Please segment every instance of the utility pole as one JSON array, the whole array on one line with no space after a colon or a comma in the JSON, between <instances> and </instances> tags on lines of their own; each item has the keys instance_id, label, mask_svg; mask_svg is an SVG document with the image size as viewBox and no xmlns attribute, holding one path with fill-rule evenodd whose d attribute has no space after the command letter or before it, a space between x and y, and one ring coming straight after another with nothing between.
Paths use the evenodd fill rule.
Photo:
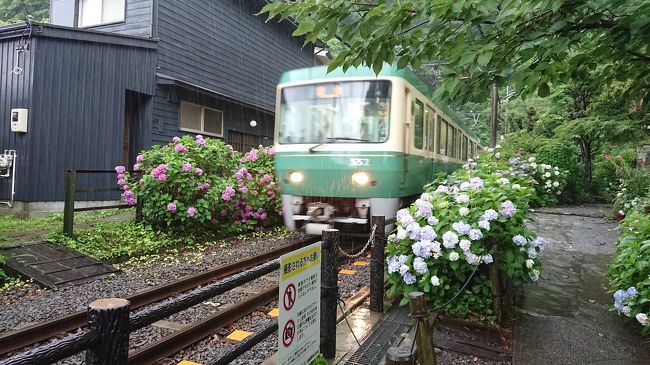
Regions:
<instances>
[{"instance_id":1,"label":"utility pole","mask_svg":"<svg viewBox=\"0 0 650 365\"><path fill-rule=\"evenodd\" d=\"M498 107L499 103L498 98L498 90L496 84L493 84L492 89L492 100L491 123L491 132L490 147L494 148L497 143L497 134L498 118L497 120L498 114Z\"/></svg>"}]
</instances>

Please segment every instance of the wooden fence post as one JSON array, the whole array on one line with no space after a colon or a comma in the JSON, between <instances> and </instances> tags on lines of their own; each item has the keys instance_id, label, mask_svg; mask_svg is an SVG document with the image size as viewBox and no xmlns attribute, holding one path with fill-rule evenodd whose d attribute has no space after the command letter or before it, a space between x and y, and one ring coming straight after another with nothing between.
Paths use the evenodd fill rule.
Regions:
<instances>
[{"instance_id":1,"label":"wooden fence post","mask_svg":"<svg viewBox=\"0 0 650 365\"><path fill-rule=\"evenodd\" d=\"M424 295L422 292L410 292L409 297L411 315L417 322L416 342L417 344L417 353L421 364L436 365L436 361L435 350L433 340L433 327L429 319L429 313Z\"/></svg>"},{"instance_id":2,"label":"wooden fence post","mask_svg":"<svg viewBox=\"0 0 650 365\"><path fill-rule=\"evenodd\" d=\"M138 223L142 221L142 214L143 204L142 197L141 197L137 199L135 214L135 221Z\"/></svg>"},{"instance_id":3,"label":"wooden fence post","mask_svg":"<svg viewBox=\"0 0 650 365\"><path fill-rule=\"evenodd\" d=\"M129 320L130 302L124 299L110 298L108 299L101 299L90 303L88 310L88 325L91 330L95 331L97 340L86 352L86 365L126 365L128 360L129 338Z\"/></svg>"},{"instance_id":4,"label":"wooden fence post","mask_svg":"<svg viewBox=\"0 0 650 365\"><path fill-rule=\"evenodd\" d=\"M64 213L63 232L65 236L72 237L73 235L74 213L74 208L76 184L76 170L66 170L65 175L65 190Z\"/></svg>"},{"instance_id":5,"label":"wooden fence post","mask_svg":"<svg viewBox=\"0 0 650 365\"><path fill-rule=\"evenodd\" d=\"M338 229L329 229L323 231L322 247L321 286L323 290L321 296L321 353L328 359L334 359L336 352L336 322L337 312L338 286L337 282L338 278L339 233Z\"/></svg>"},{"instance_id":6,"label":"wooden fence post","mask_svg":"<svg viewBox=\"0 0 650 365\"><path fill-rule=\"evenodd\" d=\"M371 223L373 227L376 226L375 235L373 239L370 273L370 310L376 312L384 312L384 277L385 247L385 216L372 216Z\"/></svg>"}]
</instances>

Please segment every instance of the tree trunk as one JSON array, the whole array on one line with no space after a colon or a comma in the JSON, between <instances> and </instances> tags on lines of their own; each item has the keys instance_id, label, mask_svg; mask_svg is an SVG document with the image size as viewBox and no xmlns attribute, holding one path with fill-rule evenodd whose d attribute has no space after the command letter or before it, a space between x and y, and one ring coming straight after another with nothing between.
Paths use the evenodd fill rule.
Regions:
<instances>
[{"instance_id":1,"label":"tree trunk","mask_svg":"<svg viewBox=\"0 0 650 365\"><path fill-rule=\"evenodd\" d=\"M591 145L591 141L584 139L580 140L581 158L583 164L583 168L586 176L591 183L592 179L592 172Z\"/></svg>"}]
</instances>

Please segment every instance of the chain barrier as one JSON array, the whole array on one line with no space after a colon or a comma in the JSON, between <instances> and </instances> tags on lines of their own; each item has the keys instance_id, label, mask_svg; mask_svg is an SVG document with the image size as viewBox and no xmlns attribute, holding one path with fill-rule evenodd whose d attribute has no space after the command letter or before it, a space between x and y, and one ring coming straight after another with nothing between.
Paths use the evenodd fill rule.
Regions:
<instances>
[{"instance_id":1,"label":"chain barrier","mask_svg":"<svg viewBox=\"0 0 650 365\"><path fill-rule=\"evenodd\" d=\"M367 242L361 250L356 254L349 254L344 251L339 247L339 250L342 255L350 259L355 259L361 256L366 252L369 247L371 247L375 238L375 234L377 227L377 225L373 225L370 235L370 236Z\"/></svg>"}]
</instances>

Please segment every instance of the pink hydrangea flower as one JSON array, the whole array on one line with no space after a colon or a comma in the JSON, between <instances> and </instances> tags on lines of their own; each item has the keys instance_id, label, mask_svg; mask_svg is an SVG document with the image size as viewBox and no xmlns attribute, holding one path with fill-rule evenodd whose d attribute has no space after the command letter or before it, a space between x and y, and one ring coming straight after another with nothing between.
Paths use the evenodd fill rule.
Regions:
<instances>
[{"instance_id":1,"label":"pink hydrangea flower","mask_svg":"<svg viewBox=\"0 0 650 365\"><path fill-rule=\"evenodd\" d=\"M140 165L138 164L134 164L133 166L133 170L136 171L140 171Z\"/></svg>"},{"instance_id":2,"label":"pink hydrangea flower","mask_svg":"<svg viewBox=\"0 0 650 365\"><path fill-rule=\"evenodd\" d=\"M167 178L166 174L159 174L157 177L159 181L166 181L167 179Z\"/></svg>"},{"instance_id":3,"label":"pink hydrangea flower","mask_svg":"<svg viewBox=\"0 0 650 365\"><path fill-rule=\"evenodd\" d=\"M124 174L126 170L127 169L123 166L116 166L115 169L116 173L119 174Z\"/></svg>"},{"instance_id":4,"label":"pink hydrangea flower","mask_svg":"<svg viewBox=\"0 0 650 365\"><path fill-rule=\"evenodd\" d=\"M259 215L259 219L262 220L266 220L267 218L267 217L266 213L263 213Z\"/></svg>"},{"instance_id":5,"label":"pink hydrangea flower","mask_svg":"<svg viewBox=\"0 0 650 365\"><path fill-rule=\"evenodd\" d=\"M176 204L173 203L169 203L167 206L167 210L171 212L175 212L177 209L177 208Z\"/></svg>"},{"instance_id":6,"label":"pink hydrangea flower","mask_svg":"<svg viewBox=\"0 0 650 365\"><path fill-rule=\"evenodd\" d=\"M129 186L128 185L124 185L123 187L122 185L122 189L125 191L128 191L129 190Z\"/></svg>"},{"instance_id":7,"label":"pink hydrangea flower","mask_svg":"<svg viewBox=\"0 0 650 365\"><path fill-rule=\"evenodd\" d=\"M273 147L268 147L270 148L265 148L265 154L269 156L273 156L275 152L275 148Z\"/></svg>"},{"instance_id":8,"label":"pink hydrangea flower","mask_svg":"<svg viewBox=\"0 0 650 365\"><path fill-rule=\"evenodd\" d=\"M196 215L197 211L197 209L193 207L189 207L187 211L187 215L190 217L194 217Z\"/></svg>"},{"instance_id":9,"label":"pink hydrangea flower","mask_svg":"<svg viewBox=\"0 0 650 365\"><path fill-rule=\"evenodd\" d=\"M188 150L184 145L179 143L180 144L176 144L174 147L175 150L180 153L187 153L188 151Z\"/></svg>"},{"instance_id":10,"label":"pink hydrangea flower","mask_svg":"<svg viewBox=\"0 0 650 365\"><path fill-rule=\"evenodd\" d=\"M142 163L144 160L144 155L140 154L138 156L137 154L136 161L138 163Z\"/></svg>"},{"instance_id":11,"label":"pink hydrangea flower","mask_svg":"<svg viewBox=\"0 0 650 365\"><path fill-rule=\"evenodd\" d=\"M222 209L221 212L221 216L223 217L227 216L227 212L226 209Z\"/></svg>"},{"instance_id":12,"label":"pink hydrangea flower","mask_svg":"<svg viewBox=\"0 0 650 365\"><path fill-rule=\"evenodd\" d=\"M196 168L195 171L196 175L201 176L203 174L203 170L200 168Z\"/></svg>"},{"instance_id":13,"label":"pink hydrangea flower","mask_svg":"<svg viewBox=\"0 0 650 365\"><path fill-rule=\"evenodd\" d=\"M124 179L119 179L117 183L120 186L124 186L126 183Z\"/></svg>"},{"instance_id":14,"label":"pink hydrangea flower","mask_svg":"<svg viewBox=\"0 0 650 365\"><path fill-rule=\"evenodd\" d=\"M186 162L182 164L182 171L187 172L189 172L192 168L191 164Z\"/></svg>"},{"instance_id":15,"label":"pink hydrangea flower","mask_svg":"<svg viewBox=\"0 0 650 365\"><path fill-rule=\"evenodd\" d=\"M212 218L214 219L211 219L211 224L213 224L213 225L218 223L218 220L216 218Z\"/></svg>"},{"instance_id":16,"label":"pink hydrangea flower","mask_svg":"<svg viewBox=\"0 0 650 365\"><path fill-rule=\"evenodd\" d=\"M200 185L198 189L201 191L204 191L209 189L210 188L210 184L208 183L204 183Z\"/></svg>"},{"instance_id":17,"label":"pink hydrangea flower","mask_svg":"<svg viewBox=\"0 0 650 365\"><path fill-rule=\"evenodd\" d=\"M123 173L119 174L117 176L118 179L123 179L125 178L125 174Z\"/></svg>"},{"instance_id":18,"label":"pink hydrangea flower","mask_svg":"<svg viewBox=\"0 0 650 365\"><path fill-rule=\"evenodd\" d=\"M176 136L172 138L172 141L175 142L179 142L181 140L180 137Z\"/></svg>"},{"instance_id":19,"label":"pink hydrangea flower","mask_svg":"<svg viewBox=\"0 0 650 365\"><path fill-rule=\"evenodd\" d=\"M513 216L516 212L516 208L514 204L510 201L509 200L502 203L501 207L500 212L503 216L508 218Z\"/></svg>"}]
</instances>

